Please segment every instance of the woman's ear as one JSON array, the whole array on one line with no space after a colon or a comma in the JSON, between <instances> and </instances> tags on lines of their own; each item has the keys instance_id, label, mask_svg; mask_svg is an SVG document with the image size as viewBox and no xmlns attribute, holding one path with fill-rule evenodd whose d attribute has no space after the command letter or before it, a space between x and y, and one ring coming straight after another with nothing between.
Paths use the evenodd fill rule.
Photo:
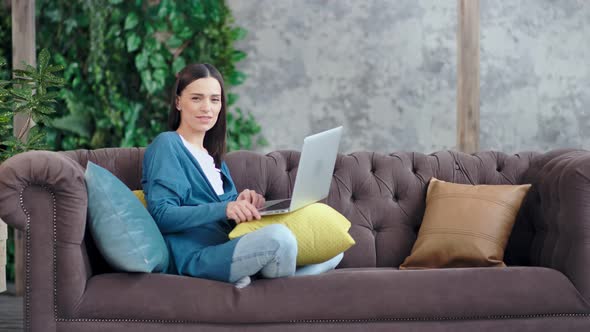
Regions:
<instances>
[{"instance_id":1,"label":"woman's ear","mask_svg":"<svg viewBox=\"0 0 590 332\"><path fill-rule=\"evenodd\" d=\"M178 111L180 111L179 98L181 97L177 96L176 95L175 102L175 106Z\"/></svg>"}]
</instances>

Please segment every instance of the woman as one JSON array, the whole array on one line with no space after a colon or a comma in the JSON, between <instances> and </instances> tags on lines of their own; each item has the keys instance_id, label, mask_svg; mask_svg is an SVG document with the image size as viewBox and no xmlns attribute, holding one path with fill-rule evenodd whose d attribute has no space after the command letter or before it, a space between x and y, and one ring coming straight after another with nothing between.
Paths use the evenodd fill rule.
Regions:
<instances>
[{"instance_id":1,"label":"woman","mask_svg":"<svg viewBox=\"0 0 590 332\"><path fill-rule=\"evenodd\" d=\"M227 236L235 224L262 218L257 210L265 201L262 195L247 189L238 194L226 164L223 160L226 149L226 102L223 79L217 69L208 64L190 64L178 73L173 92L168 124L170 131L159 134L146 150L143 162L142 184L149 210L163 235L171 252L171 264L167 272L172 273L235 283L238 288L250 284L250 276L259 273L262 277L269 278L320 273L334 268L342 258L341 254L321 264L310 265L296 269L297 243L291 231L283 225L271 225L230 241Z\"/></svg>"}]
</instances>

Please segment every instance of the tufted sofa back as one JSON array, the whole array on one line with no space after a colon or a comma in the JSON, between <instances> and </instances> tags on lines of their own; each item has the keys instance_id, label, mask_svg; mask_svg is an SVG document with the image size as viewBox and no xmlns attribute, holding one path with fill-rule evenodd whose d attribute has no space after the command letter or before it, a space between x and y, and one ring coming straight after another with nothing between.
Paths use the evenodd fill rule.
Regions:
<instances>
[{"instance_id":1,"label":"tufted sofa back","mask_svg":"<svg viewBox=\"0 0 590 332\"><path fill-rule=\"evenodd\" d=\"M369 152L360 152L338 156L329 195L324 202L333 207L349 219L352 224L350 232L357 244L347 251L340 267L398 267L410 253L424 214L427 186L431 177L450 182L469 184L522 184L532 160L537 154L532 152L513 155L496 152L483 152L472 155L451 151L442 151L430 155L408 152L393 153L388 155ZM249 188L261 193L268 199L290 197L294 184L300 153L293 151L278 151L265 155L244 151L228 154L227 162L238 189ZM533 238L533 232L526 213L520 213L507 250L505 259L508 264L528 265L530 244Z\"/></svg>"},{"instance_id":2,"label":"tufted sofa back","mask_svg":"<svg viewBox=\"0 0 590 332\"><path fill-rule=\"evenodd\" d=\"M428 182L431 177L455 183L472 184L512 184L537 183L545 176L541 169L552 159L569 151L557 150L546 154L528 152L512 155L499 152L487 151L471 155L452 151L441 151L428 155L412 152L400 152L387 155L370 152L359 152L338 156L335 167L329 195L324 202L338 210L352 222L350 233L357 244L348 251L339 267L398 267L409 254L418 232L425 209L425 199ZM248 151L238 151L227 154L226 161L239 191L246 188L257 190L269 200L290 197L293 189L300 153L295 151L276 151L265 155ZM523 203L505 253L505 260L508 265L528 265L539 262L542 253L534 254L535 240L546 242L539 232L543 231L540 198L534 185ZM64 153L84 166L90 160L106 168L122 180L132 190L141 189L141 171L144 148L110 148L106 149L69 151ZM93 273L101 273L106 267L98 263L99 268ZM101 258L91 257L94 267ZM92 244L89 238L89 253L93 256Z\"/></svg>"}]
</instances>

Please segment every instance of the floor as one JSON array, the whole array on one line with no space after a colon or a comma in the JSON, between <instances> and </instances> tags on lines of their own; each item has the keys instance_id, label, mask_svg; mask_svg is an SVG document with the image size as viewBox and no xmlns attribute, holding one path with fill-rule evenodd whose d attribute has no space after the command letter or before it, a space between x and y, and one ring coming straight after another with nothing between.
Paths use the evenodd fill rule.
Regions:
<instances>
[{"instance_id":1,"label":"floor","mask_svg":"<svg viewBox=\"0 0 590 332\"><path fill-rule=\"evenodd\" d=\"M7 291L0 293L0 331L5 332L19 332L23 331L23 298L14 296L14 285L9 283L7 286Z\"/></svg>"}]
</instances>

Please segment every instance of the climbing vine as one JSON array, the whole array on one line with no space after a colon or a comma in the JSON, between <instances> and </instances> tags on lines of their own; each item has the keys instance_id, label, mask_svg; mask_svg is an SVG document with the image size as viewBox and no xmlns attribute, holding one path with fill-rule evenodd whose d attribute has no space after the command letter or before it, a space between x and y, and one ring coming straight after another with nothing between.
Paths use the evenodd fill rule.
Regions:
<instances>
[{"instance_id":1,"label":"climbing vine","mask_svg":"<svg viewBox=\"0 0 590 332\"><path fill-rule=\"evenodd\" d=\"M248 149L265 143L260 134L260 128L252 115L235 107L236 94L231 93L231 87L242 83L246 76L236 69L236 64L247 55L234 47L234 43L245 36L246 30L236 27L230 11L223 0L193 0L189 1L153 0L37 0L37 48L49 48L58 64L63 65L66 84L56 119L45 126L49 146L56 150L86 148L146 146L157 134L166 129L170 89L174 81L174 74L189 62L206 62L215 65L223 75L229 90L228 144L229 150ZM3 40L2 45L12 44Z\"/></svg>"}]
</instances>

